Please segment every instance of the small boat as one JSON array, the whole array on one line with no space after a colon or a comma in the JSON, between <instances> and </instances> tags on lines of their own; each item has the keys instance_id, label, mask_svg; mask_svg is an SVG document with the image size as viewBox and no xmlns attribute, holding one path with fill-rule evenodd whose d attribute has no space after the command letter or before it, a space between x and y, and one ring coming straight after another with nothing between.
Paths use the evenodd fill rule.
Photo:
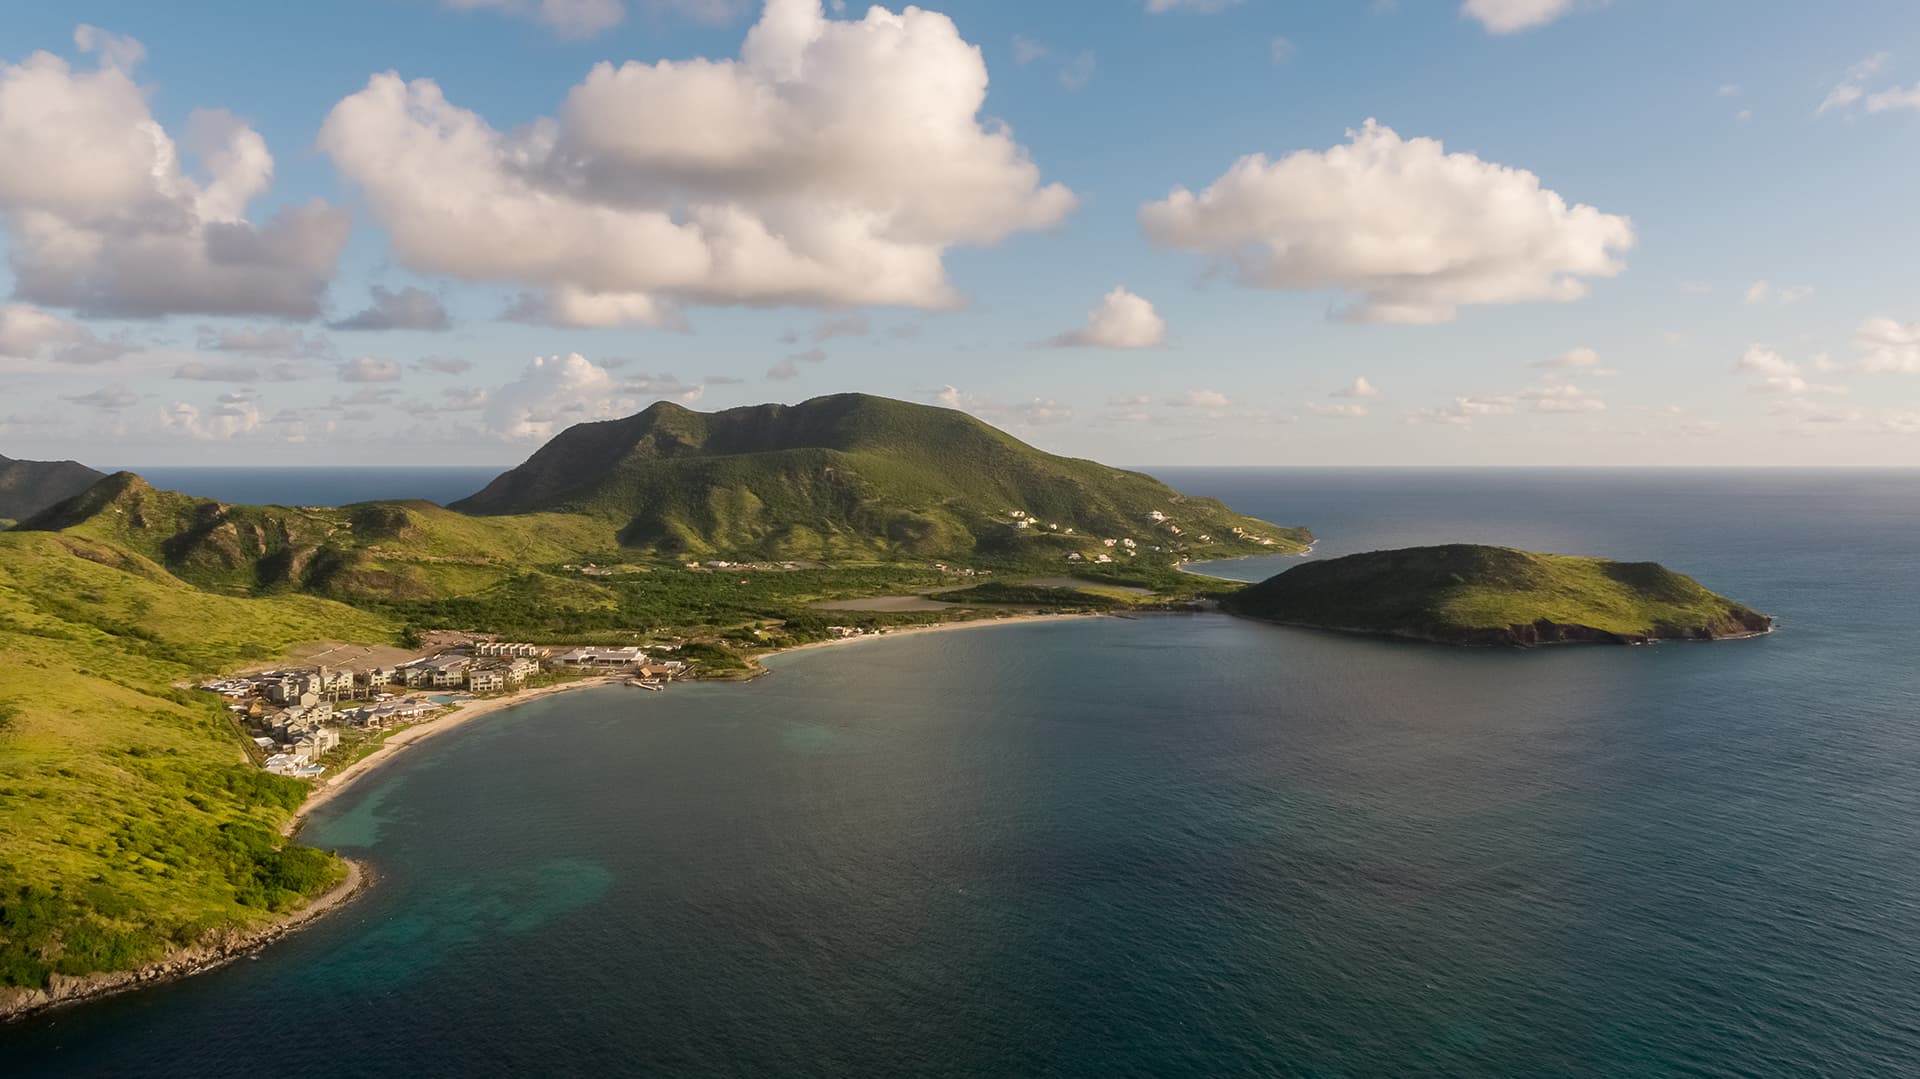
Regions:
<instances>
[{"instance_id":1,"label":"small boat","mask_svg":"<svg viewBox=\"0 0 1920 1079\"><path fill-rule=\"evenodd\" d=\"M638 678L630 678L624 683L628 686L645 689L652 691L660 691L663 687L661 683L657 681Z\"/></svg>"}]
</instances>

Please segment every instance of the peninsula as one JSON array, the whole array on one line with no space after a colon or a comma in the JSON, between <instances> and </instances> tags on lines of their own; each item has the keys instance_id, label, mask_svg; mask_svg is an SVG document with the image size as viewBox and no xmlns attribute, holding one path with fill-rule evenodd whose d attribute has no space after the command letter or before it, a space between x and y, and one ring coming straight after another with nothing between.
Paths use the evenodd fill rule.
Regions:
<instances>
[{"instance_id":1,"label":"peninsula","mask_svg":"<svg viewBox=\"0 0 1920 1079\"><path fill-rule=\"evenodd\" d=\"M341 859L282 838L317 782L338 791L341 773L508 700L617 670L622 680L746 677L769 651L966 621L1177 604L1216 596L1231 587L1178 572L1183 562L1305 550L1310 533L1238 514L1216 500L1185 495L1144 474L1045 453L960 412L857 394L705 414L662 403L622 420L576 426L454 508L413 500L315 508L290 486L282 505L238 505L157 489L130 471L109 475L0 534L0 663L24 676L0 684L0 1013L36 1008L97 973L192 969L342 893L351 875Z\"/></svg>"},{"instance_id":2,"label":"peninsula","mask_svg":"<svg viewBox=\"0 0 1920 1079\"><path fill-rule=\"evenodd\" d=\"M1521 646L1568 643L1636 644L1659 640L1709 640L1757 635L1769 631L1773 620L1708 590L1691 578L1652 563L1534 553L1494 546L1450 545L1372 552L1303 564L1224 598L1221 606L1231 613L1285 624L1460 645Z\"/></svg>"}]
</instances>

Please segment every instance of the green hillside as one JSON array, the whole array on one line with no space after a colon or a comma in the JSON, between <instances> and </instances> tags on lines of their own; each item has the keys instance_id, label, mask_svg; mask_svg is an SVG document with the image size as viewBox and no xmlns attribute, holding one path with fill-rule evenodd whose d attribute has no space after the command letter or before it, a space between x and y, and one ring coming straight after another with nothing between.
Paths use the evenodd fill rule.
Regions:
<instances>
[{"instance_id":1,"label":"green hillside","mask_svg":"<svg viewBox=\"0 0 1920 1079\"><path fill-rule=\"evenodd\" d=\"M252 765L215 697L176 685L278 655L295 642L325 638L390 639L396 630L386 619L305 595L242 600L198 591L136 555L77 536L11 532L0 534L0 732L0 985L41 985L49 972L73 974L132 966L219 927L252 925L333 883L340 871L337 860L317 852L278 848L278 831L306 793L306 784L268 775Z\"/></svg>"},{"instance_id":2,"label":"green hillside","mask_svg":"<svg viewBox=\"0 0 1920 1079\"><path fill-rule=\"evenodd\" d=\"M618 542L604 523L578 515L535 514L509 518L475 518L422 501L367 503L338 508L236 505L155 489L134 473L120 472L19 526L22 530L55 531L111 543L152 560L189 583L228 594L303 591L343 598L425 598L478 593L535 564L563 562L614 550Z\"/></svg>"},{"instance_id":3,"label":"green hillside","mask_svg":"<svg viewBox=\"0 0 1920 1079\"><path fill-rule=\"evenodd\" d=\"M1766 631L1772 620L1711 592L1692 579L1655 564L1533 553L1491 546L1453 545L1375 552L1303 564L1227 597L1222 606L1234 613L1290 624L1463 644L1518 645L1583 641L1633 643L1662 639L1712 639Z\"/></svg>"},{"instance_id":4,"label":"green hillside","mask_svg":"<svg viewBox=\"0 0 1920 1079\"><path fill-rule=\"evenodd\" d=\"M798 559L980 557L1018 561L1062 561L1069 553L1114 555L1101 541L1134 539L1136 557L1151 552L1161 561L1301 550L1309 534L1235 514L1217 500L1187 497L1146 475L1042 452L962 412L856 394L816 398L795 406L762 405L707 414L663 402L625 419L574 426L453 509L487 516L552 511L590 515L613 523L623 544L669 555Z\"/></svg>"}]
</instances>

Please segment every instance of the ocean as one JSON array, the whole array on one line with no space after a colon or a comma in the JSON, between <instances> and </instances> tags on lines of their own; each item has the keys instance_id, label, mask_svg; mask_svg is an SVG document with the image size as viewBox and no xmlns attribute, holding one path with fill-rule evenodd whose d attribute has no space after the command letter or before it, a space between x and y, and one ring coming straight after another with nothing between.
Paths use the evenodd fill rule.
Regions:
<instances>
[{"instance_id":1,"label":"ocean","mask_svg":"<svg viewBox=\"0 0 1920 1079\"><path fill-rule=\"evenodd\" d=\"M1920 472L1161 470L1168 482L1257 516L1316 529L1319 556L1412 543L1475 541L1661 561L1780 619L1777 634L1745 642L1478 652L1355 638L1195 614L1029 624L864 642L779 656L755 683L563 694L481 720L399 759L317 813L303 838L366 860L380 877L371 893L288 940L217 972L0 1029L0 1064L19 1075L1319 1076L1881 1076L1920 1072ZM1249 578L1293 562L1235 565Z\"/></svg>"}]
</instances>

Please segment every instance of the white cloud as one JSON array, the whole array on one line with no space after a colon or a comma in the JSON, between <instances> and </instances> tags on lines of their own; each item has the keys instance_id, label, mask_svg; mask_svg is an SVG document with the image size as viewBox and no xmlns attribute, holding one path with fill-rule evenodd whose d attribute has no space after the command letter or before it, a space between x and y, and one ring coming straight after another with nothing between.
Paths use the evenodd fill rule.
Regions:
<instances>
[{"instance_id":1,"label":"white cloud","mask_svg":"<svg viewBox=\"0 0 1920 1079\"><path fill-rule=\"evenodd\" d=\"M1896 87L1870 94L1865 98L1864 107L1868 113L1878 113L1898 109L1913 109L1920 110L1920 82L1909 88Z\"/></svg>"},{"instance_id":2,"label":"white cloud","mask_svg":"<svg viewBox=\"0 0 1920 1079\"><path fill-rule=\"evenodd\" d=\"M1920 373L1920 322L1901 323L1891 318L1882 316L1867 320L1856 330L1855 339L1862 355L1856 367L1866 373Z\"/></svg>"},{"instance_id":3,"label":"white cloud","mask_svg":"<svg viewBox=\"0 0 1920 1079\"><path fill-rule=\"evenodd\" d=\"M951 306L959 300L944 271L943 254L952 246L992 244L1015 232L1052 226L1071 211L1076 199L1064 186L1039 184L1039 171L1005 127L978 120L988 84L984 61L945 15L913 8L897 14L873 6L860 21L828 20L815 0L771 0L735 60L599 64L570 93L559 115L504 132L446 100L437 84L383 73L334 107L318 142L387 230L396 259L412 268L477 281L520 282L545 292L551 318L568 324L669 323L673 303Z\"/></svg>"},{"instance_id":4,"label":"white cloud","mask_svg":"<svg viewBox=\"0 0 1920 1079\"><path fill-rule=\"evenodd\" d=\"M1072 418L1074 412L1070 406L1052 399L1036 398L1017 408L1018 421L1028 425L1043 425L1064 422Z\"/></svg>"},{"instance_id":5,"label":"white cloud","mask_svg":"<svg viewBox=\"0 0 1920 1079\"><path fill-rule=\"evenodd\" d=\"M1368 413L1366 406L1356 404L1316 404L1307 405L1308 412L1319 417L1337 419L1355 419L1367 417Z\"/></svg>"},{"instance_id":6,"label":"white cloud","mask_svg":"<svg viewBox=\"0 0 1920 1079\"><path fill-rule=\"evenodd\" d=\"M1040 426L1069 421L1074 413L1070 406L1052 399L1035 398L1023 404L1006 405L963 391L948 383L932 394L933 401L940 406L970 413L990 423L1001 425Z\"/></svg>"},{"instance_id":7,"label":"white cloud","mask_svg":"<svg viewBox=\"0 0 1920 1079\"><path fill-rule=\"evenodd\" d=\"M37 359L70 365L85 366L110 362L142 350L122 335L105 340L86 327L31 305L17 304L0 305L0 356L19 359Z\"/></svg>"},{"instance_id":8,"label":"white cloud","mask_svg":"<svg viewBox=\"0 0 1920 1079\"><path fill-rule=\"evenodd\" d=\"M1556 384L1529 388L1520 392L1519 398L1528 402L1528 406L1531 411L1542 413L1576 413L1605 411L1607 407L1603 399L1592 393L1572 384Z\"/></svg>"},{"instance_id":9,"label":"white cloud","mask_svg":"<svg viewBox=\"0 0 1920 1079\"><path fill-rule=\"evenodd\" d=\"M1598 367L1601 355L1595 350L1588 347L1577 347L1546 360L1536 361L1530 365L1537 368L1560 370L1590 370Z\"/></svg>"},{"instance_id":10,"label":"white cloud","mask_svg":"<svg viewBox=\"0 0 1920 1079\"><path fill-rule=\"evenodd\" d=\"M1516 398L1510 395L1469 395L1456 397L1447 405L1418 411L1407 416L1408 422L1425 422L1465 427L1471 425L1476 419L1488 416L1513 414L1517 406Z\"/></svg>"},{"instance_id":11,"label":"white cloud","mask_svg":"<svg viewBox=\"0 0 1920 1079\"><path fill-rule=\"evenodd\" d=\"M1757 344L1748 346L1733 368L1734 374L1755 373L1771 376L1790 376L1798 373L1798 365L1786 359L1777 352Z\"/></svg>"},{"instance_id":12,"label":"white cloud","mask_svg":"<svg viewBox=\"0 0 1920 1079\"><path fill-rule=\"evenodd\" d=\"M562 427L627 414L635 410L636 400L620 393L618 382L607 369L575 353L564 356L537 357L517 379L493 391L482 413L487 430L506 439L548 439Z\"/></svg>"},{"instance_id":13,"label":"white cloud","mask_svg":"<svg viewBox=\"0 0 1920 1079\"><path fill-rule=\"evenodd\" d=\"M1349 398L1367 398L1377 396L1380 391L1366 378L1360 375L1350 384L1334 391L1330 396Z\"/></svg>"},{"instance_id":14,"label":"white cloud","mask_svg":"<svg viewBox=\"0 0 1920 1079\"><path fill-rule=\"evenodd\" d=\"M163 430L200 441L225 440L258 431L265 421L257 402L228 395L205 410L188 402L175 402L165 408L160 418Z\"/></svg>"},{"instance_id":15,"label":"white cloud","mask_svg":"<svg viewBox=\"0 0 1920 1079\"><path fill-rule=\"evenodd\" d=\"M359 383L382 383L399 381L403 375L398 361L370 356L360 356L342 365L339 371L339 381Z\"/></svg>"},{"instance_id":16,"label":"white cloud","mask_svg":"<svg viewBox=\"0 0 1920 1079\"><path fill-rule=\"evenodd\" d=\"M1211 390L1190 390L1176 397L1168 399L1165 404L1176 407L1188 407L1215 410L1228 408L1233 403L1227 395Z\"/></svg>"},{"instance_id":17,"label":"white cloud","mask_svg":"<svg viewBox=\"0 0 1920 1079\"><path fill-rule=\"evenodd\" d=\"M1616 254L1632 247L1635 235L1628 218L1602 213L1589 205L1570 206L1529 172L1484 161L1469 153L1446 153L1440 141L1404 138L1371 119L1346 144L1323 152L1301 151L1274 162L1259 154L1243 157L1200 195L1177 187L1166 200L1142 206L1139 219L1157 246L1209 253L1224 261L1244 286L1271 289L1339 288L1356 296L1345 315L1369 322L1428 323L1452 320L1459 305L1574 300L1588 293L1587 277L1611 277L1624 269Z\"/></svg>"},{"instance_id":18,"label":"white cloud","mask_svg":"<svg viewBox=\"0 0 1920 1079\"><path fill-rule=\"evenodd\" d=\"M1276 65L1286 64L1294 58L1298 51L1296 44L1285 36L1276 36L1271 39L1269 47L1271 62Z\"/></svg>"},{"instance_id":19,"label":"white cloud","mask_svg":"<svg viewBox=\"0 0 1920 1079\"><path fill-rule=\"evenodd\" d=\"M1886 66L1891 54L1883 51L1868 56L1850 67L1844 76L1828 93L1816 110L1816 116L1832 111L1846 109L1867 97L1866 82L1878 74Z\"/></svg>"},{"instance_id":20,"label":"white cloud","mask_svg":"<svg viewBox=\"0 0 1920 1079\"><path fill-rule=\"evenodd\" d=\"M1762 278L1752 283L1744 293L1743 302L1747 305L1763 305L1767 304L1790 305L1811 295L1814 291L1811 286L1778 286Z\"/></svg>"},{"instance_id":21,"label":"white cloud","mask_svg":"<svg viewBox=\"0 0 1920 1079\"><path fill-rule=\"evenodd\" d=\"M409 286L394 291L375 284L371 290L371 305L356 314L330 324L333 329L351 331L418 330L437 331L451 328L448 313L439 298L426 290Z\"/></svg>"},{"instance_id":22,"label":"white cloud","mask_svg":"<svg viewBox=\"0 0 1920 1079\"><path fill-rule=\"evenodd\" d=\"M24 359L38 357L46 346L70 344L84 339L89 332L78 324L28 304L13 303L0 306L0 356Z\"/></svg>"},{"instance_id":23,"label":"white cloud","mask_svg":"<svg viewBox=\"0 0 1920 1079\"><path fill-rule=\"evenodd\" d=\"M1118 349L1139 349L1162 346L1166 339L1166 324L1150 302L1120 286L1106 294L1099 305L1088 310L1086 327L1057 335L1045 342L1055 347L1092 347Z\"/></svg>"},{"instance_id":24,"label":"white cloud","mask_svg":"<svg viewBox=\"0 0 1920 1079\"><path fill-rule=\"evenodd\" d=\"M1489 32L1496 34L1509 34L1546 25L1576 10L1576 0L1465 0L1461 10L1462 15L1479 21Z\"/></svg>"},{"instance_id":25,"label":"white cloud","mask_svg":"<svg viewBox=\"0 0 1920 1079\"><path fill-rule=\"evenodd\" d=\"M1043 43L1023 35L1015 34L1012 40L1013 58L1018 65L1025 66L1045 57L1049 51Z\"/></svg>"},{"instance_id":26,"label":"white cloud","mask_svg":"<svg viewBox=\"0 0 1920 1079\"><path fill-rule=\"evenodd\" d=\"M1838 395L1848 392L1844 386L1810 382L1801 376L1799 364L1762 345L1749 345L1733 366L1732 374L1749 374L1761 376L1749 386L1752 393L1786 397L1800 397L1812 394ZM1815 366L1825 369L1831 366L1824 357L1817 357Z\"/></svg>"},{"instance_id":27,"label":"white cloud","mask_svg":"<svg viewBox=\"0 0 1920 1079\"><path fill-rule=\"evenodd\" d=\"M311 317L317 314L349 229L346 213L318 201L282 210L263 226L246 220L246 207L271 187L274 162L259 134L224 110L197 110L188 119L185 149L199 164L199 176L183 168L183 150L155 119L130 69L142 53L137 42L83 26L75 43L102 56L98 67L79 71L60 57L38 51L17 64L0 62L0 206L17 296L37 303L109 316L154 317L180 312Z\"/></svg>"}]
</instances>

